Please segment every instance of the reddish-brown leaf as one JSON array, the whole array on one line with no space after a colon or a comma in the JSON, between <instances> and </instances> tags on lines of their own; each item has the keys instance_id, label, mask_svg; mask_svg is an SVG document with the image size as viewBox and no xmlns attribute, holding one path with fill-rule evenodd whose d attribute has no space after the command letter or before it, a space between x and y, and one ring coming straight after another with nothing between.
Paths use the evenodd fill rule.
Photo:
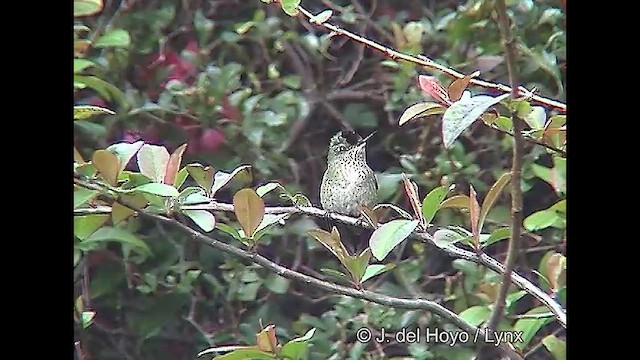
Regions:
<instances>
[{"instance_id":1,"label":"reddish-brown leaf","mask_svg":"<svg viewBox=\"0 0 640 360\"><path fill-rule=\"evenodd\" d=\"M477 198L477 194L473 186L470 186L470 196L469 194L470 202L469 208L470 212L470 216L472 231L474 243L476 249L480 249L479 238L479 226L480 207Z\"/></svg>"},{"instance_id":2,"label":"reddish-brown leaf","mask_svg":"<svg viewBox=\"0 0 640 360\"><path fill-rule=\"evenodd\" d=\"M252 237L255 231L263 219L265 206L263 201L253 189L246 188L237 192L233 197L234 211L240 224L245 232L245 236Z\"/></svg>"},{"instance_id":3,"label":"reddish-brown leaf","mask_svg":"<svg viewBox=\"0 0 640 360\"><path fill-rule=\"evenodd\" d=\"M419 75L419 85L422 91L441 103L446 106L450 106L452 103L446 90L436 78L431 76Z\"/></svg>"},{"instance_id":4,"label":"reddish-brown leaf","mask_svg":"<svg viewBox=\"0 0 640 360\"><path fill-rule=\"evenodd\" d=\"M403 174L402 179L403 177L403 182L404 188L414 212L415 217L414 218L418 219L420 224L423 228L426 227L426 222L422 213L421 209L422 207L418 192L417 184L409 179Z\"/></svg>"},{"instance_id":5,"label":"reddish-brown leaf","mask_svg":"<svg viewBox=\"0 0 640 360\"><path fill-rule=\"evenodd\" d=\"M97 170L110 185L115 186L117 183L117 178L120 171L120 164L119 160L115 155L110 152L106 150L98 150L94 152L92 159L92 163Z\"/></svg>"},{"instance_id":6,"label":"reddish-brown leaf","mask_svg":"<svg viewBox=\"0 0 640 360\"><path fill-rule=\"evenodd\" d=\"M448 93L450 100L454 102L460 99L464 91L467 87L472 77L476 75L476 72L475 74L467 75L463 78L457 79L450 84L448 88Z\"/></svg>"},{"instance_id":7,"label":"reddish-brown leaf","mask_svg":"<svg viewBox=\"0 0 640 360\"><path fill-rule=\"evenodd\" d=\"M256 334L257 345L260 350L271 353L276 353L278 343L275 334L275 325L272 324L265 327L260 333Z\"/></svg>"},{"instance_id":8,"label":"reddish-brown leaf","mask_svg":"<svg viewBox=\"0 0 640 360\"><path fill-rule=\"evenodd\" d=\"M176 176L180 167L182 158L187 146L186 143L178 147L171 155L167 167L164 179L164 183L169 185L173 185L176 179Z\"/></svg>"}]
</instances>

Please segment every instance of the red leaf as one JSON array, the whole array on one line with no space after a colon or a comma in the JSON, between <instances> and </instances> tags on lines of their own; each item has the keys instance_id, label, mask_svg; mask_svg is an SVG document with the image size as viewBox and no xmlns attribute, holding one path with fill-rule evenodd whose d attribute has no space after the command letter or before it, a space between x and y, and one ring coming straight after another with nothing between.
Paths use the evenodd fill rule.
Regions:
<instances>
[{"instance_id":1,"label":"red leaf","mask_svg":"<svg viewBox=\"0 0 640 360\"><path fill-rule=\"evenodd\" d=\"M447 91L440 83L435 77L430 76L420 75L419 78L419 85L422 91L430 96L444 105L449 106L452 104Z\"/></svg>"},{"instance_id":2,"label":"red leaf","mask_svg":"<svg viewBox=\"0 0 640 360\"><path fill-rule=\"evenodd\" d=\"M470 184L470 218L473 236L474 244L476 249L480 249L479 240L479 223L480 207L477 199L477 195L475 189Z\"/></svg>"},{"instance_id":3,"label":"red leaf","mask_svg":"<svg viewBox=\"0 0 640 360\"><path fill-rule=\"evenodd\" d=\"M467 87L471 79L475 74L467 75L465 77L457 79L450 84L448 88L448 92L449 96L452 101L458 101L461 97L464 91Z\"/></svg>"},{"instance_id":4,"label":"red leaf","mask_svg":"<svg viewBox=\"0 0 640 360\"><path fill-rule=\"evenodd\" d=\"M188 144L183 144L174 151L171 155L168 163L166 172L165 174L164 183L169 185L173 185L177 174L181 164L183 154Z\"/></svg>"}]
</instances>

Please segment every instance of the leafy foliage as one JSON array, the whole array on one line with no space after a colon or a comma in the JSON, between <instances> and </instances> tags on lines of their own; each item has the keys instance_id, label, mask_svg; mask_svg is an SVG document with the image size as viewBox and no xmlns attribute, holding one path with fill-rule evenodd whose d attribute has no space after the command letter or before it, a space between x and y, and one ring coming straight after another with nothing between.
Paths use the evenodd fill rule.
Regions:
<instances>
[{"instance_id":1,"label":"leafy foliage","mask_svg":"<svg viewBox=\"0 0 640 360\"><path fill-rule=\"evenodd\" d=\"M410 327L458 330L440 318L424 311L402 310L326 292L194 241L186 232L150 217L156 215L185 224L215 240L264 257L293 270L360 290L367 289L391 296L435 300L472 324L482 326L489 317L500 286L500 275L480 265L450 256L411 237L416 231L432 233L438 247L454 246L502 259L511 232L509 187L514 113L524 121L527 142L523 162L524 246L529 249L519 271L565 306L566 282L566 114L524 96L513 100L501 92L473 85L474 78L507 84L503 48L490 1L470 0L460 5L447 2L379 2L375 8L349 1L320 2L306 1L227 1L184 3L167 0L116 4L99 0L74 0L74 243L76 339L93 358L185 359L204 358L322 359L411 357L417 359L472 359L475 347L420 342L407 344L391 341L378 347L356 341L356 331L363 327L391 332ZM362 208L364 224L375 228L363 251L351 252L357 236L324 226L324 219L293 213L269 213L274 206L301 209L316 205L329 137L347 125L362 133L379 130L366 149L369 162L377 173L380 202L372 209ZM564 99L565 13L559 2L508 1L521 60L517 67L523 87L545 97ZM524 341L513 345L546 358L565 359L564 331L530 295L515 287L510 290L499 330L522 331ZM329 33L322 26L331 23L407 54L422 55L467 75L458 79L425 72L418 66L390 59L371 48ZM228 211L210 211L215 204L229 204ZM305 9L313 9L307 25Z\"/></svg>"}]
</instances>

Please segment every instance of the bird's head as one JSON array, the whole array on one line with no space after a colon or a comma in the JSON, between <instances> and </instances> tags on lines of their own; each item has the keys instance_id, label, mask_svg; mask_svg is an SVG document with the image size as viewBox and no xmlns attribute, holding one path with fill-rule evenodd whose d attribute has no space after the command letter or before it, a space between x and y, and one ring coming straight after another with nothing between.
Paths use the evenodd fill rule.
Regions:
<instances>
[{"instance_id":1,"label":"bird's head","mask_svg":"<svg viewBox=\"0 0 640 360\"><path fill-rule=\"evenodd\" d=\"M365 148L366 142L373 134L371 134L364 139L354 131L340 131L332 137L329 144L328 159L329 162L339 157L348 156L356 158L361 157L363 161L365 157Z\"/></svg>"}]
</instances>

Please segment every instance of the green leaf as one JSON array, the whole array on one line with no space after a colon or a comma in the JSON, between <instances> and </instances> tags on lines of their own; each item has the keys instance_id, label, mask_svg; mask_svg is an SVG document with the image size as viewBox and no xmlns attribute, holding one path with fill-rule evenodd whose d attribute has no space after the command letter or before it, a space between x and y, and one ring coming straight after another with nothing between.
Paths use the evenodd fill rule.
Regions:
<instances>
[{"instance_id":1,"label":"green leaf","mask_svg":"<svg viewBox=\"0 0 640 360\"><path fill-rule=\"evenodd\" d=\"M248 165L241 165L235 169L230 173L222 172L224 171L219 171L215 174L212 187L211 186L210 196L213 197L217 191L228 183L237 175L242 171L249 169L252 166Z\"/></svg>"},{"instance_id":2,"label":"green leaf","mask_svg":"<svg viewBox=\"0 0 640 360\"><path fill-rule=\"evenodd\" d=\"M370 260L371 256L371 251L368 247L358 256L348 256L346 259L346 266L352 276L353 280L359 283L363 277Z\"/></svg>"},{"instance_id":3,"label":"green leaf","mask_svg":"<svg viewBox=\"0 0 640 360\"><path fill-rule=\"evenodd\" d=\"M450 208L469 209L470 201L470 200L469 196L465 195L456 195L449 198L447 199L440 204L439 208L441 209L446 208Z\"/></svg>"},{"instance_id":4,"label":"green leaf","mask_svg":"<svg viewBox=\"0 0 640 360\"><path fill-rule=\"evenodd\" d=\"M102 10L103 4L102 0L74 0L74 17L87 16L94 15Z\"/></svg>"},{"instance_id":5,"label":"green leaf","mask_svg":"<svg viewBox=\"0 0 640 360\"><path fill-rule=\"evenodd\" d=\"M115 47L127 47L130 45L131 41L129 34L126 30L122 29L114 29L107 32L103 35L95 42L94 47L98 48Z\"/></svg>"},{"instance_id":6,"label":"green leaf","mask_svg":"<svg viewBox=\"0 0 640 360\"><path fill-rule=\"evenodd\" d=\"M211 200L206 194L203 188L197 187L188 187L181 192L179 197L181 200L182 204L186 205L203 204L209 203Z\"/></svg>"},{"instance_id":7,"label":"green leaf","mask_svg":"<svg viewBox=\"0 0 640 360\"><path fill-rule=\"evenodd\" d=\"M538 331L545 325L549 323L554 321L552 317L547 318L523 318L518 320L514 325L513 330L522 332L522 339L525 341L521 343L519 342L512 344L519 349L524 349L529 343L533 338ZM547 308L543 306L539 306L527 312L526 315L541 314L550 312Z\"/></svg>"},{"instance_id":8,"label":"green leaf","mask_svg":"<svg viewBox=\"0 0 640 360\"><path fill-rule=\"evenodd\" d=\"M126 177L126 183L122 187L123 190L130 190L127 192L131 192L133 188L146 184L151 183L151 179L142 174L135 172L123 171L122 177Z\"/></svg>"},{"instance_id":9,"label":"green leaf","mask_svg":"<svg viewBox=\"0 0 640 360\"><path fill-rule=\"evenodd\" d=\"M291 16L295 16L299 13L298 7L300 3L300 0L281 0L281 6L284 12L289 15Z\"/></svg>"},{"instance_id":10,"label":"green leaf","mask_svg":"<svg viewBox=\"0 0 640 360\"><path fill-rule=\"evenodd\" d=\"M403 32L407 41L409 45L418 44L421 42L422 36L424 32L424 26L420 22L412 21L404 25Z\"/></svg>"},{"instance_id":11,"label":"green leaf","mask_svg":"<svg viewBox=\"0 0 640 360\"><path fill-rule=\"evenodd\" d=\"M136 191L150 194L165 197L175 197L179 196L178 190L174 187L170 185L159 183L148 183L134 188L133 191Z\"/></svg>"},{"instance_id":12,"label":"green leaf","mask_svg":"<svg viewBox=\"0 0 640 360\"><path fill-rule=\"evenodd\" d=\"M222 223L216 223L216 228L231 236L237 240L240 240L242 237L236 229L226 224Z\"/></svg>"},{"instance_id":13,"label":"green leaf","mask_svg":"<svg viewBox=\"0 0 640 360\"><path fill-rule=\"evenodd\" d=\"M481 239L482 247L486 247L492 244L505 239L509 239L510 237L510 228L508 227L505 227L494 230L488 238Z\"/></svg>"},{"instance_id":14,"label":"green leaf","mask_svg":"<svg viewBox=\"0 0 640 360\"><path fill-rule=\"evenodd\" d=\"M332 15L333 14L332 10L325 10L320 13L311 17L310 17L309 21L316 24L320 25L327 21Z\"/></svg>"},{"instance_id":15,"label":"green leaf","mask_svg":"<svg viewBox=\"0 0 640 360\"><path fill-rule=\"evenodd\" d=\"M393 210L401 216L405 218L406 219L411 220L413 219L412 215L403 209L393 204L388 204L384 203L386 204L379 204L375 205L373 209L374 211L378 209L384 208L388 208Z\"/></svg>"},{"instance_id":16,"label":"green leaf","mask_svg":"<svg viewBox=\"0 0 640 360\"><path fill-rule=\"evenodd\" d=\"M121 228L113 227L102 227L95 232L82 242L81 244L86 245L93 243L108 242L113 241L133 246L134 248L139 250L145 255L151 255L151 251L147 244L145 243L136 236Z\"/></svg>"},{"instance_id":17,"label":"green leaf","mask_svg":"<svg viewBox=\"0 0 640 360\"><path fill-rule=\"evenodd\" d=\"M336 227L333 227L331 233L321 229L316 229L309 231L309 234L321 243L326 248L347 268L346 260L349 254L344 245L341 241L339 232Z\"/></svg>"},{"instance_id":18,"label":"green leaf","mask_svg":"<svg viewBox=\"0 0 640 360\"><path fill-rule=\"evenodd\" d=\"M554 163L554 167L552 170L552 180L551 184L556 192L563 194L566 193L566 159L559 156L553 158Z\"/></svg>"},{"instance_id":19,"label":"green leaf","mask_svg":"<svg viewBox=\"0 0 640 360\"><path fill-rule=\"evenodd\" d=\"M562 199L564 200L561 200L549 208L550 210L554 210L561 213L566 213L566 199Z\"/></svg>"},{"instance_id":20,"label":"green leaf","mask_svg":"<svg viewBox=\"0 0 640 360\"><path fill-rule=\"evenodd\" d=\"M91 235L99 228L109 219L110 215L108 214L91 214L93 215L74 216L74 235L81 240L85 240Z\"/></svg>"},{"instance_id":21,"label":"green leaf","mask_svg":"<svg viewBox=\"0 0 640 360\"><path fill-rule=\"evenodd\" d=\"M135 211L128 207L121 204L117 202L113 202L111 211L112 219L112 224L116 225L125 220L131 216L135 214Z\"/></svg>"},{"instance_id":22,"label":"green leaf","mask_svg":"<svg viewBox=\"0 0 640 360\"><path fill-rule=\"evenodd\" d=\"M256 193L261 197L262 197L266 194L278 188L282 187L279 183L275 182L270 182L261 186L256 189Z\"/></svg>"},{"instance_id":23,"label":"green leaf","mask_svg":"<svg viewBox=\"0 0 640 360\"><path fill-rule=\"evenodd\" d=\"M144 141L138 141L134 143L117 143L113 144L105 149L109 151L115 155L119 159L120 165L120 171L123 171L126 167L131 159L140 149L144 145Z\"/></svg>"},{"instance_id":24,"label":"green leaf","mask_svg":"<svg viewBox=\"0 0 640 360\"><path fill-rule=\"evenodd\" d=\"M546 120L546 113L544 108L539 106L534 106L529 113L525 116L523 118L530 127L535 130L539 130L544 128Z\"/></svg>"},{"instance_id":25,"label":"green leaf","mask_svg":"<svg viewBox=\"0 0 640 360\"><path fill-rule=\"evenodd\" d=\"M374 264L367 266L367 267L363 276L361 280L359 281L362 283L374 277L382 274L396 267L396 265L392 263L390 263L385 265L379 264Z\"/></svg>"},{"instance_id":26,"label":"green leaf","mask_svg":"<svg viewBox=\"0 0 640 360\"><path fill-rule=\"evenodd\" d=\"M126 98L123 92L114 86L103 80L97 77L93 76L74 75L74 82L87 86L95 90L100 96L109 101L114 100L121 104L126 104L127 102Z\"/></svg>"},{"instance_id":27,"label":"green leaf","mask_svg":"<svg viewBox=\"0 0 640 360\"><path fill-rule=\"evenodd\" d=\"M349 277L345 274L337 270L328 268L321 268L321 272L330 276L343 280L348 281Z\"/></svg>"},{"instance_id":28,"label":"green leaf","mask_svg":"<svg viewBox=\"0 0 640 360\"><path fill-rule=\"evenodd\" d=\"M214 229L216 221L214 215L208 211L204 210L183 210L182 213L189 217L192 220L203 230L206 232L210 232Z\"/></svg>"},{"instance_id":29,"label":"green leaf","mask_svg":"<svg viewBox=\"0 0 640 360\"><path fill-rule=\"evenodd\" d=\"M258 234L257 233L270 227L275 224L280 223L290 215L286 213L284 214L264 214L262 221L260 223L254 232L254 234Z\"/></svg>"},{"instance_id":30,"label":"green leaf","mask_svg":"<svg viewBox=\"0 0 640 360\"><path fill-rule=\"evenodd\" d=\"M449 148L462 132L467 128L477 119L490 107L511 95L508 93L497 97L493 97L484 95L480 95L466 99L464 98L459 101L452 104L445 112L443 116L442 135L445 148Z\"/></svg>"},{"instance_id":31,"label":"green leaf","mask_svg":"<svg viewBox=\"0 0 640 360\"><path fill-rule=\"evenodd\" d=\"M85 329L89 327L93 322L93 320L95 316L95 311L83 311L81 314L81 323L83 328Z\"/></svg>"},{"instance_id":32,"label":"green leaf","mask_svg":"<svg viewBox=\"0 0 640 360\"><path fill-rule=\"evenodd\" d=\"M99 194L100 192L96 190L93 190L87 189L83 187L76 187L74 190L74 206L73 208L75 209L87 202L91 200Z\"/></svg>"},{"instance_id":33,"label":"green leaf","mask_svg":"<svg viewBox=\"0 0 640 360\"><path fill-rule=\"evenodd\" d=\"M448 229L439 229L433 234L434 241L438 246L443 247L456 242L460 241L467 237L462 235L455 231Z\"/></svg>"},{"instance_id":34,"label":"green leaf","mask_svg":"<svg viewBox=\"0 0 640 360\"><path fill-rule=\"evenodd\" d=\"M513 127L513 124L510 118L505 116L498 116L495 120L494 122L496 126L500 129L504 131L511 131Z\"/></svg>"},{"instance_id":35,"label":"green leaf","mask_svg":"<svg viewBox=\"0 0 640 360\"><path fill-rule=\"evenodd\" d=\"M411 106L404 111L399 120L398 126L400 126L412 119L423 117L430 115L444 113L446 109L444 106L438 103L430 102L423 102Z\"/></svg>"},{"instance_id":36,"label":"green leaf","mask_svg":"<svg viewBox=\"0 0 640 360\"><path fill-rule=\"evenodd\" d=\"M183 167L176 175L175 182L174 186L178 189L182 186L188 175L189 175L188 170L186 167Z\"/></svg>"},{"instance_id":37,"label":"green leaf","mask_svg":"<svg viewBox=\"0 0 640 360\"><path fill-rule=\"evenodd\" d=\"M459 315L459 317L465 320L475 326L478 326L484 322L488 319L491 313L491 309L487 306L473 306L463 311Z\"/></svg>"},{"instance_id":38,"label":"green leaf","mask_svg":"<svg viewBox=\"0 0 640 360\"><path fill-rule=\"evenodd\" d=\"M252 302L256 300L258 291L262 284L259 280L254 282L251 282L243 284L240 287L237 297L238 300L243 301Z\"/></svg>"},{"instance_id":39,"label":"green leaf","mask_svg":"<svg viewBox=\"0 0 640 360\"><path fill-rule=\"evenodd\" d=\"M153 181L158 183L163 182L166 174L170 156L166 148L163 146L144 144L141 149L137 153L137 161L141 173Z\"/></svg>"},{"instance_id":40,"label":"green leaf","mask_svg":"<svg viewBox=\"0 0 640 360\"><path fill-rule=\"evenodd\" d=\"M77 58L78 59L74 59L74 74L80 73L81 72L89 67L97 65L92 61L87 59Z\"/></svg>"},{"instance_id":41,"label":"green leaf","mask_svg":"<svg viewBox=\"0 0 640 360\"><path fill-rule=\"evenodd\" d=\"M110 152L106 150L96 150L92 157L92 163L96 169L102 176L110 185L115 186L117 183L118 174L120 173L120 164L119 160L115 155Z\"/></svg>"},{"instance_id":42,"label":"green leaf","mask_svg":"<svg viewBox=\"0 0 640 360\"><path fill-rule=\"evenodd\" d=\"M263 201L253 189L245 188L236 193L233 198L234 210L235 214L247 237L251 238L263 219L265 206Z\"/></svg>"},{"instance_id":43,"label":"green leaf","mask_svg":"<svg viewBox=\"0 0 640 360\"><path fill-rule=\"evenodd\" d=\"M289 342L284 345L280 350L279 355L283 358L289 360L302 360L307 359L308 354L308 350L309 344L305 341L300 342Z\"/></svg>"},{"instance_id":44,"label":"green leaf","mask_svg":"<svg viewBox=\"0 0 640 360\"><path fill-rule=\"evenodd\" d=\"M216 360L245 360L249 359L253 360L274 359L276 358L276 355L271 353L265 352L254 346L250 347L244 346L220 346L222 347L211 348L203 351L198 354L199 358L201 355L218 352L222 352L234 350L224 355L219 355L214 358Z\"/></svg>"},{"instance_id":45,"label":"green leaf","mask_svg":"<svg viewBox=\"0 0 640 360\"><path fill-rule=\"evenodd\" d=\"M566 343L553 335L549 335L542 339L543 344L549 352L553 355L555 360L566 360Z\"/></svg>"},{"instance_id":46,"label":"green leaf","mask_svg":"<svg viewBox=\"0 0 640 360\"><path fill-rule=\"evenodd\" d=\"M311 207L312 205L311 201L304 195L299 193L297 193L292 197L293 203L295 206L306 207Z\"/></svg>"},{"instance_id":47,"label":"green leaf","mask_svg":"<svg viewBox=\"0 0 640 360\"><path fill-rule=\"evenodd\" d=\"M370 247L374 256L377 260L382 261L391 251L395 247L409 236L417 226L419 222L418 220L393 220L384 224L375 230L369 241Z\"/></svg>"},{"instance_id":48,"label":"green leaf","mask_svg":"<svg viewBox=\"0 0 640 360\"><path fill-rule=\"evenodd\" d=\"M213 182L213 168L209 166L204 166L198 163L190 164L186 166L187 171L196 182L200 186L205 189L206 193L211 197L211 190Z\"/></svg>"},{"instance_id":49,"label":"green leaf","mask_svg":"<svg viewBox=\"0 0 640 360\"><path fill-rule=\"evenodd\" d=\"M288 279L273 273L265 278L265 285L268 289L274 293L279 294L286 294L289 286L290 281Z\"/></svg>"},{"instance_id":50,"label":"green leaf","mask_svg":"<svg viewBox=\"0 0 640 360\"><path fill-rule=\"evenodd\" d=\"M87 26L83 24L78 24L74 25L74 33L78 35L82 33L87 33L91 31L91 29Z\"/></svg>"},{"instance_id":51,"label":"green leaf","mask_svg":"<svg viewBox=\"0 0 640 360\"><path fill-rule=\"evenodd\" d=\"M525 295L528 293L524 290L520 290L510 294L506 297L505 301L505 305L508 311L509 310L510 310L513 305L520 299Z\"/></svg>"},{"instance_id":52,"label":"green leaf","mask_svg":"<svg viewBox=\"0 0 640 360\"><path fill-rule=\"evenodd\" d=\"M447 194L449 190L449 188L445 186L441 186L431 190L424 199L422 205L422 213L425 219L426 224L430 224L438 210L440 205Z\"/></svg>"},{"instance_id":53,"label":"green leaf","mask_svg":"<svg viewBox=\"0 0 640 360\"><path fill-rule=\"evenodd\" d=\"M525 218L524 223L524 227L529 231L535 231L539 230L544 229L554 224L559 218L556 212L552 210L546 209L534 213Z\"/></svg>"},{"instance_id":54,"label":"green leaf","mask_svg":"<svg viewBox=\"0 0 640 360\"><path fill-rule=\"evenodd\" d=\"M488 192L483 202L479 218L478 231L481 232L487 215L497 199L504 188L509 182L511 178L511 173L509 172L500 176L492 186Z\"/></svg>"}]
</instances>

